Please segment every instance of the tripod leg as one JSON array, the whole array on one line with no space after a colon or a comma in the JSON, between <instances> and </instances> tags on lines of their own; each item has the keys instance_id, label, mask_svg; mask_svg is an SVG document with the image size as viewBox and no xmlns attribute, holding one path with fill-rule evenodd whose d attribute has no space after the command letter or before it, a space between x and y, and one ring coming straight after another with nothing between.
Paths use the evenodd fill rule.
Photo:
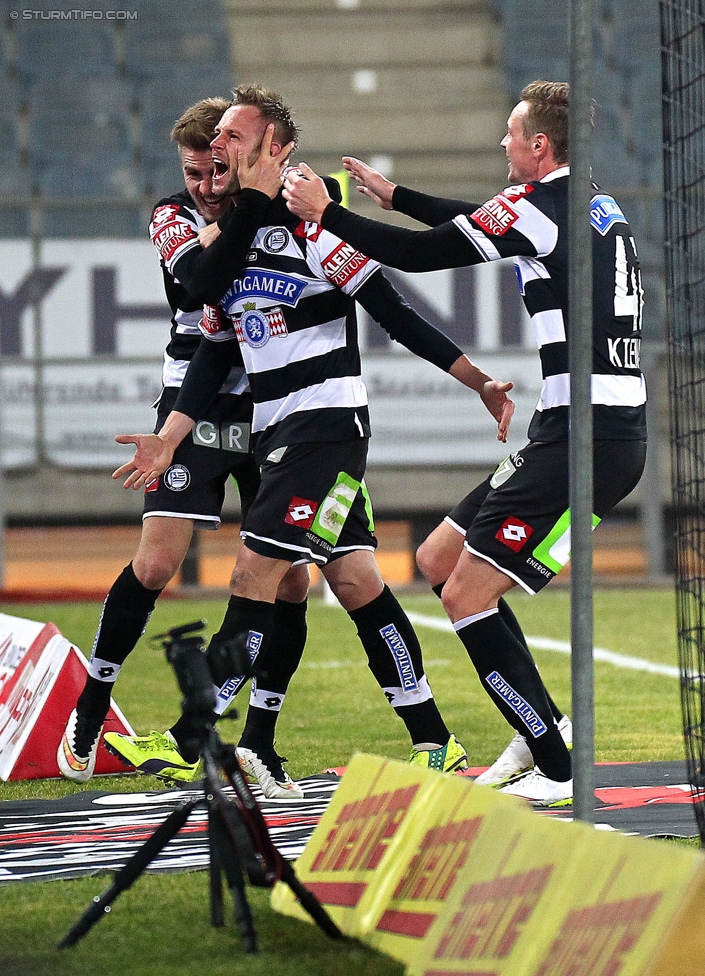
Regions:
<instances>
[{"instance_id":1,"label":"tripod leg","mask_svg":"<svg viewBox=\"0 0 705 976\"><path fill-rule=\"evenodd\" d=\"M193 808L203 800L199 799L185 801L173 811L126 863L115 876L112 884L102 896L96 896L90 906L59 944L58 948L70 947L78 942L100 918L110 911L110 906L120 893L128 888L144 871L148 865L177 833L186 822Z\"/></svg>"},{"instance_id":2,"label":"tripod leg","mask_svg":"<svg viewBox=\"0 0 705 976\"><path fill-rule=\"evenodd\" d=\"M233 843L221 812L213 803L209 808L209 840L212 860L218 864L218 886L220 890L220 871L224 872L234 904L236 926L243 942L245 952L249 954L257 952L258 947L253 918L246 895L244 869L236 845ZM221 888L220 912L222 917L222 890Z\"/></svg>"},{"instance_id":3,"label":"tripod leg","mask_svg":"<svg viewBox=\"0 0 705 976\"><path fill-rule=\"evenodd\" d=\"M224 911L221 866L219 856L218 845L216 841L216 834L217 828L214 823L215 818L213 810L209 807L208 817L209 827L209 853L210 857L209 874L211 919L212 927L221 927L225 925Z\"/></svg>"},{"instance_id":4,"label":"tripod leg","mask_svg":"<svg viewBox=\"0 0 705 976\"><path fill-rule=\"evenodd\" d=\"M343 939L344 935L312 892L307 889L298 879L291 864L285 860L281 880L288 885L299 901L301 905L318 925L326 935L333 939Z\"/></svg>"}]
</instances>

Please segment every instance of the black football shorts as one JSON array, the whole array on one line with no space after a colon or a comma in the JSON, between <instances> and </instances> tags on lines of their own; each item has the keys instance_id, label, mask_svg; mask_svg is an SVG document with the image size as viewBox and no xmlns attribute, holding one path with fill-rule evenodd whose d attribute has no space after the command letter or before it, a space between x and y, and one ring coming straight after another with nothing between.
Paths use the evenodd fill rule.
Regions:
<instances>
[{"instance_id":1,"label":"black football shorts","mask_svg":"<svg viewBox=\"0 0 705 976\"><path fill-rule=\"evenodd\" d=\"M465 547L472 553L488 561L533 595L544 587L563 567L570 557L569 446L567 441L546 443L533 442L500 463L495 472L461 501L446 518L447 522L465 535ZM646 442L639 440L595 440L594 445L594 504L593 527L637 485L643 471L646 455Z\"/></svg>"},{"instance_id":2,"label":"black football shorts","mask_svg":"<svg viewBox=\"0 0 705 976\"><path fill-rule=\"evenodd\" d=\"M192 433L185 438L175 451L172 464L161 476L145 488L143 518L158 516L192 519L198 528L217 529L225 496L225 486L230 475L235 479L239 491L243 521L259 487L259 470L251 450L252 401L249 396L224 395L218 398L205 419L198 421ZM179 391L168 388L162 395L158 410L155 433L162 428Z\"/></svg>"},{"instance_id":3,"label":"black football shorts","mask_svg":"<svg viewBox=\"0 0 705 976\"><path fill-rule=\"evenodd\" d=\"M293 565L312 562L323 565L354 550L375 550L377 545L370 501L364 482L367 451L367 438L337 442L303 443L277 448L268 455L261 467L261 485L248 513L242 532L245 545L256 553L273 558L291 561Z\"/></svg>"}]
</instances>

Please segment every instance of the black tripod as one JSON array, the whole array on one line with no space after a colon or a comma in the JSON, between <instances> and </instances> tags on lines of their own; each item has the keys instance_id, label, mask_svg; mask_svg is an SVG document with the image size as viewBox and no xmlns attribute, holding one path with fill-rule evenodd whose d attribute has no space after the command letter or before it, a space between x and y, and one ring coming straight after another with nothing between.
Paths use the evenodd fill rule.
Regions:
<instances>
[{"instance_id":1,"label":"black tripod","mask_svg":"<svg viewBox=\"0 0 705 976\"><path fill-rule=\"evenodd\" d=\"M293 868L273 845L265 820L241 770L234 747L221 741L212 724L213 685L202 649L202 639L187 635L204 625L199 622L158 635L167 651L167 658L174 667L184 698L183 707L199 740L204 772L203 795L181 802L176 808L116 874L104 895L97 897L58 945L62 949L76 944L110 909L112 902L142 874L150 863L185 824L194 808L204 805L208 813L209 868L211 923L217 927L225 925L222 882L224 876L234 901L235 921L247 953L257 952L257 938L245 888L246 880L254 886L271 888L279 879L290 887L302 906L329 937L339 939L344 936L315 896L297 879ZM220 770L234 791L232 797L224 792Z\"/></svg>"}]
</instances>

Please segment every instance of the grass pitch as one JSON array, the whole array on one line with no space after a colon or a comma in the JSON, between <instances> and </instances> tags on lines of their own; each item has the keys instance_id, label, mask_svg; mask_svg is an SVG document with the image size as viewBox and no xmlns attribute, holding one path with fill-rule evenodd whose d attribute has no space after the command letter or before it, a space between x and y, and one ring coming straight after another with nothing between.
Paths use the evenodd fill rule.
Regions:
<instances>
[{"instance_id":1,"label":"grass pitch","mask_svg":"<svg viewBox=\"0 0 705 976\"><path fill-rule=\"evenodd\" d=\"M403 966L356 943L334 944L315 928L277 915L268 908L268 893L248 888L261 945L259 956L245 957L233 924L220 931L210 928L206 873L198 872L168 876L144 876L117 900L112 911L74 948L58 953L54 947L94 896L107 888L106 877L63 882L0 885L0 970L4 975L89 976L178 976L189 973L313 976L335 972L343 976L376 976L403 973ZM309 637L303 663L292 682L279 724L277 750L290 757L288 769L295 778L347 763L355 749L405 760L410 747L402 724L388 706L365 665L365 656L346 613L313 597L309 604ZM596 752L597 761L682 760L683 748L677 679L598 662L595 666ZM465 745L472 766L489 764L505 746L512 733L483 692L463 648L453 633L419 626L428 676L448 726ZM208 621L207 636L218 628L224 609L223 601L159 601L146 634L123 668L114 696L138 733L168 727L178 715L179 691L163 652L149 648L149 635L201 617ZM621 654L671 666L676 664L675 600L670 590L601 590L595 593L595 645ZM557 588L532 599L518 593L509 597L527 635L565 641L570 639L570 592ZM4 606L5 612L55 623L63 634L88 654L101 609L98 604ZM138 790L163 788L163 782L149 776L97 777L87 787L58 780L0 784L0 799L55 797L85 789ZM536 662L557 704L570 711L570 663L567 655L536 649ZM405 596L401 600L407 610L443 619L442 607L434 596ZM239 720L221 727L222 738L236 742L241 724Z\"/></svg>"}]
</instances>

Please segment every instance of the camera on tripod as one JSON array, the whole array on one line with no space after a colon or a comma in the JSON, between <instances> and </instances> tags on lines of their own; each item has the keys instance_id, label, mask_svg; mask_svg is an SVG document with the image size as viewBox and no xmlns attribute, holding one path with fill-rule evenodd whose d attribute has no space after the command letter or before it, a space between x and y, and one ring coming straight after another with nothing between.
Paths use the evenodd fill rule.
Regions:
<instances>
[{"instance_id":1,"label":"camera on tripod","mask_svg":"<svg viewBox=\"0 0 705 976\"><path fill-rule=\"evenodd\" d=\"M290 887L303 907L330 938L339 939L344 936L314 895L299 882L292 867L273 844L263 815L247 784L234 747L221 741L214 727L216 717L214 683L222 684L215 675L201 633L206 623L201 620L176 627L154 637L152 641L165 649L167 660L174 669L182 696L183 735L198 749L203 761L203 788L196 797L187 796L117 873L109 889L93 902L59 944L60 949L72 946L87 933L94 924L108 912L113 901L140 876L149 864L185 824L196 806L205 805L208 813L211 921L214 926L224 925L222 882L224 877L233 897L236 923L247 953L257 952L257 940L251 912L245 892L245 882L260 887L271 887L279 879ZM240 648L233 642L217 643L219 662L232 671L225 678L252 674L252 659L247 647ZM229 796L223 790L227 785L233 790Z\"/></svg>"},{"instance_id":2,"label":"camera on tripod","mask_svg":"<svg viewBox=\"0 0 705 976\"><path fill-rule=\"evenodd\" d=\"M205 626L205 621L200 620L175 627L153 637L151 642L165 650L167 660L173 669L182 695L182 712L192 731L193 744L200 751L207 733L215 720L215 689L230 678L254 676L252 653L234 640L219 642L205 650L205 642L201 632ZM237 712L231 713L231 717L237 717Z\"/></svg>"}]
</instances>

